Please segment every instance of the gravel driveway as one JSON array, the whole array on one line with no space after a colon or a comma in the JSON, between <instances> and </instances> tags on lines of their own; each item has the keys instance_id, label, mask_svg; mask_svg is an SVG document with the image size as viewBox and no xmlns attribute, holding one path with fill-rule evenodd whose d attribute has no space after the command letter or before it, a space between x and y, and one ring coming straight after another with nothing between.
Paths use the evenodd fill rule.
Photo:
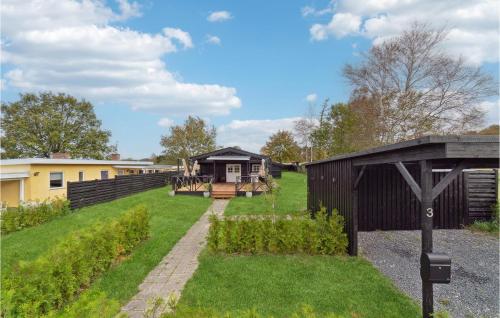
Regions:
<instances>
[{"instance_id":1,"label":"gravel driveway","mask_svg":"<svg viewBox=\"0 0 500 318\"><path fill-rule=\"evenodd\" d=\"M444 309L451 313L452 317L499 317L499 242L497 238L464 230L434 230L434 251L447 253L452 258L452 273L450 285L434 284L434 292L435 310ZM421 281L419 272L420 242L420 231L359 232L359 246L362 255L372 262L377 268L387 276L406 294L420 302L421 298Z\"/></svg>"}]
</instances>

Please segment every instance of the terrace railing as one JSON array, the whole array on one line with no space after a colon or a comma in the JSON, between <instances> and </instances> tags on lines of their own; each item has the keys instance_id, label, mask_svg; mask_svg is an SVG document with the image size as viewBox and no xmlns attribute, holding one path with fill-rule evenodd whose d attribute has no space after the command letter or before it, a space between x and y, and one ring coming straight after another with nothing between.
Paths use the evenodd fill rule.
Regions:
<instances>
[{"instance_id":1,"label":"terrace railing","mask_svg":"<svg viewBox=\"0 0 500 318\"><path fill-rule=\"evenodd\" d=\"M206 175L204 176L176 176L172 177L172 182L171 180L172 186L174 191L182 190L191 192L206 191L210 191L213 180L213 176Z\"/></svg>"},{"instance_id":2,"label":"terrace railing","mask_svg":"<svg viewBox=\"0 0 500 318\"><path fill-rule=\"evenodd\" d=\"M261 191L265 191L270 188L268 186L268 181L266 177L260 177L256 175L251 175L247 176L238 176L236 177L235 188L236 192L243 191L248 191L246 187L247 185L251 184L251 190L252 192Z\"/></svg>"}]
</instances>

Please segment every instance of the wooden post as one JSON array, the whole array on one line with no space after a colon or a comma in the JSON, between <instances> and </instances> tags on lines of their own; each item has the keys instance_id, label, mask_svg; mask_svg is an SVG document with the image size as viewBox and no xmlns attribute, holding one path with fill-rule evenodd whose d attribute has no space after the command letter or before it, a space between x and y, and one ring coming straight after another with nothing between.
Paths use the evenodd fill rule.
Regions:
<instances>
[{"instance_id":1,"label":"wooden post","mask_svg":"<svg viewBox=\"0 0 500 318\"><path fill-rule=\"evenodd\" d=\"M351 222L351 226L350 233L351 233L349 249L349 254L352 256L357 256L358 252L358 197L359 193L358 188L360 182L365 172L366 166L365 164L359 172L357 168L353 166L352 169L352 174L351 178L352 186L352 214L350 222Z\"/></svg>"},{"instance_id":2,"label":"wooden post","mask_svg":"<svg viewBox=\"0 0 500 318\"><path fill-rule=\"evenodd\" d=\"M432 190L433 186L432 177L432 162L428 160L420 161L421 177L420 187L421 193L421 229L422 253L431 253L433 249L433 239L432 235L433 225L433 207ZM422 280L422 309L424 318L431 318L433 313L433 287L432 283Z\"/></svg>"}]
</instances>

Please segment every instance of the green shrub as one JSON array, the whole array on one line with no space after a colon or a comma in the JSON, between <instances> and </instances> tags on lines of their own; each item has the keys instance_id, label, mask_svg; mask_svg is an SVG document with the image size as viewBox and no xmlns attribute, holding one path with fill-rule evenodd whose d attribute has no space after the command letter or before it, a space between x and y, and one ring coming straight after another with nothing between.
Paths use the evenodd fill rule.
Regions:
<instances>
[{"instance_id":1,"label":"green shrub","mask_svg":"<svg viewBox=\"0 0 500 318\"><path fill-rule=\"evenodd\" d=\"M60 310L71 302L97 278L113 264L120 256L128 254L139 243L147 238L149 229L149 217L147 209L143 206L137 206L116 220L105 224L97 224L87 229L73 233L46 254L33 261L27 262L20 262L4 280L2 288L2 307L3 317L34 317L46 314L53 310Z\"/></svg>"},{"instance_id":2,"label":"green shrub","mask_svg":"<svg viewBox=\"0 0 500 318\"><path fill-rule=\"evenodd\" d=\"M492 219L488 221L477 221L477 220L472 224L470 225L470 229L474 231L478 231L491 233L497 235L498 235L499 231L500 217L500 204L496 203L498 204L493 205L492 210Z\"/></svg>"},{"instance_id":3,"label":"green shrub","mask_svg":"<svg viewBox=\"0 0 500 318\"><path fill-rule=\"evenodd\" d=\"M215 215L210 218L211 225L208 237L208 249L213 252L254 254L267 253L287 254L298 253L333 255L345 255L348 242L346 234L343 232L344 224L343 218L335 209L330 217L323 208L314 219L302 216L286 217L279 216L220 220Z\"/></svg>"},{"instance_id":4,"label":"green shrub","mask_svg":"<svg viewBox=\"0 0 500 318\"><path fill-rule=\"evenodd\" d=\"M118 301L107 298L106 294L102 292L89 292L87 291L82 293L77 301L60 311L52 311L44 317L51 318L70 318L93 317L108 318L117 316L115 315L120 309L120 305Z\"/></svg>"},{"instance_id":5,"label":"green shrub","mask_svg":"<svg viewBox=\"0 0 500 318\"><path fill-rule=\"evenodd\" d=\"M1 212L0 216L1 228L2 234L6 234L23 229L23 228L35 226L46 222L56 217L70 213L69 203L66 199L60 198L55 198L55 199L29 204L25 204L21 205L17 208L11 209Z\"/></svg>"}]
</instances>

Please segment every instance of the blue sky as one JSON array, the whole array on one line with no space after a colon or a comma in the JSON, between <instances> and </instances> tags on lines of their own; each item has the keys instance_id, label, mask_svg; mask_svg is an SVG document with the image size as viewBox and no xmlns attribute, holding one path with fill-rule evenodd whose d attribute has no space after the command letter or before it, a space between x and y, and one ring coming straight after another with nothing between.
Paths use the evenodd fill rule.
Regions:
<instances>
[{"instance_id":1,"label":"blue sky","mask_svg":"<svg viewBox=\"0 0 500 318\"><path fill-rule=\"evenodd\" d=\"M359 53L368 49L374 42L395 34L411 21L426 16L430 23L441 26L444 20L452 30L446 49L452 54L463 54L498 80L498 23L494 9L499 5L494 1L480 1L457 5L456 1L442 1L448 12L427 1L404 2L390 1L381 7L382 1L346 1L137 1L48 0L36 5L28 1L22 5L6 0L2 9L2 101L16 100L18 92L45 90L62 91L91 100L104 127L112 131L112 142L118 144L122 156L139 158L161 152L160 136L168 131L168 125L181 122L189 115L200 115L218 128L218 143L224 146L238 145L252 151L258 151L269 135L279 129L290 129L296 119L304 114L309 103L318 104L327 97L334 103L348 100L350 89L341 75L343 64L359 62ZM498 97L485 102L488 123L498 122Z\"/></svg>"}]
</instances>

